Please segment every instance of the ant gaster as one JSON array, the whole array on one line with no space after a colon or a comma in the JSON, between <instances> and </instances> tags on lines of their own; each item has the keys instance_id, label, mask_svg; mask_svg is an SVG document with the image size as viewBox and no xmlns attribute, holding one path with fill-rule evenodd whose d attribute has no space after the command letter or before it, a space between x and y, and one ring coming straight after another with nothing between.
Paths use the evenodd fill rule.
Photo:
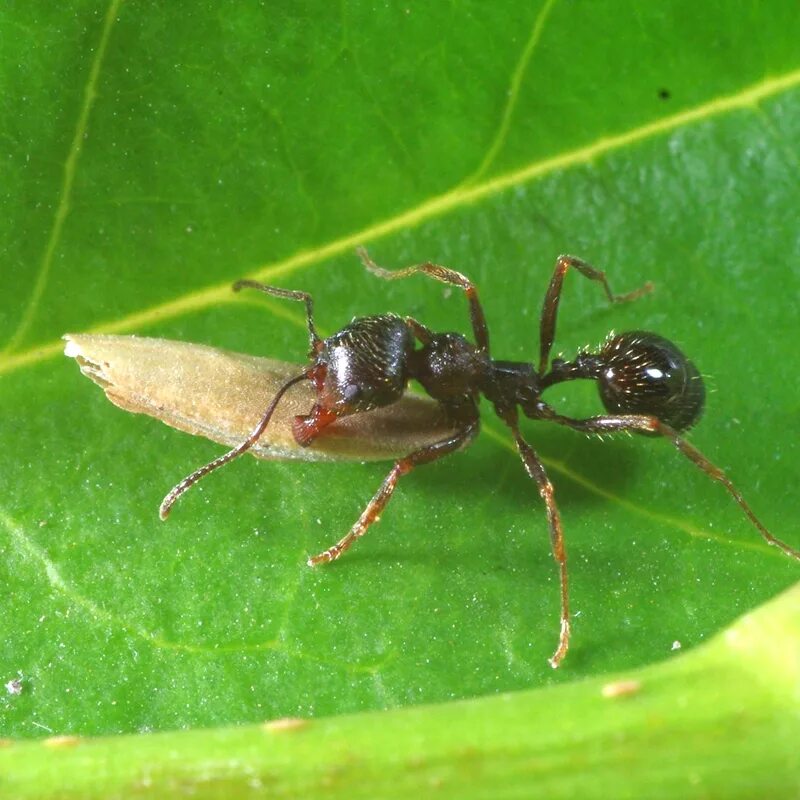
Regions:
<instances>
[{"instance_id":1,"label":"ant gaster","mask_svg":"<svg viewBox=\"0 0 800 800\"><path fill-rule=\"evenodd\" d=\"M479 397L484 395L510 430L528 475L534 480L546 507L553 556L560 567L561 624L559 642L549 664L557 668L569 649L570 623L567 564L562 525L552 486L541 460L519 431L519 409L528 418L553 422L590 435L624 431L663 436L709 477L722 484L766 540L800 561L800 552L771 535L724 473L679 434L695 424L703 409L705 390L699 371L673 343L651 332L635 331L611 336L598 352L580 351L574 360L550 359L564 277L571 268L601 285L611 303L630 301L652 290L651 283L625 295L613 295L604 273L572 255L559 257L544 300L540 321L540 347L538 369L530 363L496 360L491 357L488 328L475 285L461 273L429 262L394 271L379 268L361 248L358 252L366 268L380 278L392 280L420 273L463 290L468 300L474 343L457 333L435 333L414 318L386 314L356 318L336 334L322 340L314 325L312 297L307 293L267 286L248 279L236 282L232 289L252 288L277 297L304 302L310 341L310 367L282 384L250 436L237 447L187 476L165 497L159 512L164 520L178 497L205 475L247 451L260 438L284 392L302 380L312 381L317 399L308 414L295 417L292 432L299 446L309 446L335 419L392 404L401 397L410 379L417 380L439 405L452 425L452 433L397 460L378 490L346 536L307 562L312 566L338 559L380 516L401 477L419 465L432 462L469 444L479 431ZM580 419L560 415L541 399L544 389L572 379L596 380L607 414Z\"/></svg>"}]
</instances>

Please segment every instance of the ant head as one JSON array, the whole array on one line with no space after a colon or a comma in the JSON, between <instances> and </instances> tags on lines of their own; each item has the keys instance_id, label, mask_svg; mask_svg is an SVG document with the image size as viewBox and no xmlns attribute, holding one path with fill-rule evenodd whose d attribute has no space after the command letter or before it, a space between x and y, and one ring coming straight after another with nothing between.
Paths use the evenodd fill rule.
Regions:
<instances>
[{"instance_id":1,"label":"ant head","mask_svg":"<svg viewBox=\"0 0 800 800\"><path fill-rule=\"evenodd\" d=\"M678 431L686 430L696 423L702 413L705 395L703 380L694 364L670 341L653 333L641 331L633 331L613 336L607 341L599 356L601 364L598 377L600 396L606 409L613 414L646 414L655 416L662 422Z\"/></svg>"}]
</instances>

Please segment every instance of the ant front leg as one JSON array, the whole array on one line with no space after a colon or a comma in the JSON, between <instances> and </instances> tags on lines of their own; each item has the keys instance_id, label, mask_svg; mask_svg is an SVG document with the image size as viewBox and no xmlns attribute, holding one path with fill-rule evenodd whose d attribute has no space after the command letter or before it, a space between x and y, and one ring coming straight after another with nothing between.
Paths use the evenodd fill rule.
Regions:
<instances>
[{"instance_id":1,"label":"ant front leg","mask_svg":"<svg viewBox=\"0 0 800 800\"><path fill-rule=\"evenodd\" d=\"M560 592L561 603L560 620L561 625L558 647L549 661L551 668L558 668L568 650L571 630L570 620L567 562L561 518L555 499L553 486L540 459L533 449L522 436L519 430L516 411L499 415L511 430L526 472L536 483L546 507L553 556L559 566Z\"/></svg>"},{"instance_id":2,"label":"ant front leg","mask_svg":"<svg viewBox=\"0 0 800 800\"><path fill-rule=\"evenodd\" d=\"M397 461L350 531L332 547L317 555L308 559L308 566L314 566L336 560L359 538L365 534L373 522L377 521L392 495L400 477L409 473L414 467L434 461L467 445L475 436L480 428L476 408L471 419L449 437L422 448Z\"/></svg>"},{"instance_id":3,"label":"ant front leg","mask_svg":"<svg viewBox=\"0 0 800 800\"><path fill-rule=\"evenodd\" d=\"M541 407L541 418L549 420L587 434L601 434L622 431L634 431L660 435L666 438L687 458L713 480L721 484L729 493L761 535L769 544L777 547L790 557L800 560L800 551L774 536L755 514L740 492L723 471L673 429L654 416L642 415L612 415L598 416L585 419L574 419L556 414L546 407Z\"/></svg>"},{"instance_id":4,"label":"ant front leg","mask_svg":"<svg viewBox=\"0 0 800 800\"><path fill-rule=\"evenodd\" d=\"M489 356L489 337L488 328L483 310L478 296L477 287L464 275L449 268L429 262L412 266L397 270L390 270L377 266L364 248L358 248L357 252L364 265L372 274L387 280L393 280L407 277L420 272L443 283L454 285L462 289L465 293L470 305L470 317L477 348Z\"/></svg>"},{"instance_id":5,"label":"ant front leg","mask_svg":"<svg viewBox=\"0 0 800 800\"><path fill-rule=\"evenodd\" d=\"M619 303L631 301L653 290L653 284L648 282L638 289L622 295L613 295L604 272L573 256L562 255L557 258L555 270L544 299L540 322L540 350L539 373L543 374L547 371L550 353L554 341L558 309L565 275L570 268L578 270L584 277L602 284L608 299L611 303Z\"/></svg>"}]
</instances>

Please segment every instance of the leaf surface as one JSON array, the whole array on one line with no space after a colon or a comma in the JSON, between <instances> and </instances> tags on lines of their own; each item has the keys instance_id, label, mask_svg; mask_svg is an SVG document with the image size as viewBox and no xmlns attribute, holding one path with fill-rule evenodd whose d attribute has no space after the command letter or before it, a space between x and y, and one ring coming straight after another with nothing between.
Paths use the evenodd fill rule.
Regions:
<instances>
[{"instance_id":1,"label":"leaf surface","mask_svg":"<svg viewBox=\"0 0 800 800\"><path fill-rule=\"evenodd\" d=\"M566 527L575 625L571 652L558 673L546 665L558 637L558 588L542 507L499 421L484 407L484 435L468 450L406 477L379 525L338 564L311 572L304 561L346 532L384 476L387 464L268 464L242 458L187 495L164 526L156 514L161 497L175 482L222 449L113 408L60 353L64 332L136 333L198 342L290 361L301 361L307 346L301 309L262 297L234 300L229 283L244 276L314 293L319 329L329 335L356 315L394 311L441 330L468 330L464 298L422 278L388 284L364 272L352 251L360 243L385 267L431 259L463 271L479 285L498 359L534 359L540 304L558 252L571 252L606 270L616 292L654 281L657 291L635 303L609 309L597 287L571 274L563 296L556 349L568 355L616 330L651 329L679 343L708 378L708 410L690 440L726 470L773 532L798 547L800 423L795 374L800 245L796 225L800 196L800 21L793 3L719 7L671 0L667 3L433 4L375 10L371 4L218 7L80 3L67 9L17 5L1 11L4 167L1 225L4 291L0 297L0 441L3 640L0 649L4 681L23 674L23 693L4 698L3 733L12 736L129 732L380 709L534 687L647 664L702 642L741 613L797 580L799 567L765 544L725 494L664 443L641 438L599 441L531 422L524 431L548 464ZM592 386L548 393L550 403L585 416L600 410Z\"/></svg>"}]
</instances>

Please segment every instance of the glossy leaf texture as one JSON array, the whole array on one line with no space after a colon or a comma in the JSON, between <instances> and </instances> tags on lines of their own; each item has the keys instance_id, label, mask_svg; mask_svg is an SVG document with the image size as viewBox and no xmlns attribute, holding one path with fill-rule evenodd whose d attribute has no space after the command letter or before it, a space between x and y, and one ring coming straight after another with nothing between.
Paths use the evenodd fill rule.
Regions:
<instances>
[{"instance_id":1,"label":"glossy leaf texture","mask_svg":"<svg viewBox=\"0 0 800 800\"><path fill-rule=\"evenodd\" d=\"M635 303L609 308L597 286L570 274L561 308L556 349L568 355L616 330L653 330L677 342L707 376L708 409L690 439L729 474L775 534L799 546L800 418L796 386L800 181L800 23L794 3L740 4L567 2L414 4L172 4L110 3L16 4L0 11L3 151L0 323L0 530L3 632L0 656L3 683L21 675L22 692L3 699L2 733L17 737L147 731L388 708L564 682L669 658L674 647L691 648L800 577L800 566L765 545L725 494L663 442L640 438L598 441L533 422L523 429L550 469L565 522L575 620L572 649L559 672L546 664L558 637L558 591L543 509L501 423L485 407L483 435L470 449L406 477L379 525L336 565L311 571L305 559L345 534L382 479L389 465L236 462L184 497L167 524L158 521L157 504L175 482L222 449L113 407L60 353L65 332L135 333L190 341L299 362L308 348L301 307L264 297L233 297L230 282L245 276L314 293L320 330L331 334L356 315L394 311L441 330L468 330L464 298L420 277L390 284L365 273L353 251L361 243L387 268L431 259L463 271L480 285L496 358L536 360L540 306L557 254L569 251L606 270L616 292L654 281L656 291ZM574 386L546 398L571 414L600 412L593 386Z\"/></svg>"}]
</instances>

